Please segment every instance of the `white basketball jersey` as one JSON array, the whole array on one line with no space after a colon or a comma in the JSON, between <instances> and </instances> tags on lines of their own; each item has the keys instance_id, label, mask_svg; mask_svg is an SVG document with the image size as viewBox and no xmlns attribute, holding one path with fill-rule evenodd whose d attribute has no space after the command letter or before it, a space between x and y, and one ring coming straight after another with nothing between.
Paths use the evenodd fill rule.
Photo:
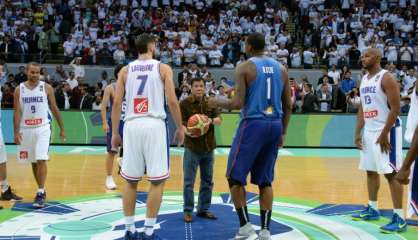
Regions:
<instances>
[{"instance_id":1,"label":"white basketball jersey","mask_svg":"<svg viewBox=\"0 0 418 240\"><path fill-rule=\"evenodd\" d=\"M415 87L412 94L411 95L411 99L410 108L407 120L405 136L405 140L409 141L407 142L412 142L413 136L415 132L416 127L418 127L418 96L416 92L418 88L416 85Z\"/></svg>"},{"instance_id":2,"label":"white basketball jersey","mask_svg":"<svg viewBox=\"0 0 418 240\"><path fill-rule=\"evenodd\" d=\"M387 71L382 69L382 70L372 77L373 78L368 79L369 73L363 76L360 87L361 102L363 110L363 117L365 121L365 129L368 130L375 131L382 130L386 123L390 110L387 97L385 93L382 88L381 83L384 75Z\"/></svg>"},{"instance_id":3,"label":"white basketball jersey","mask_svg":"<svg viewBox=\"0 0 418 240\"><path fill-rule=\"evenodd\" d=\"M152 59L148 60L135 60L128 65L128 72L125 86L126 108L126 112L125 121L135 118L142 117L150 117L162 119L166 119L165 102L165 98L164 83L160 76L159 61Z\"/></svg>"},{"instance_id":4,"label":"white basketball jersey","mask_svg":"<svg viewBox=\"0 0 418 240\"><path fill-rule=\"evenodd\" d=\"M30 128L43 126L50 123L49 107L47 95L46 91L45 82L39 81L38 86L31 90L22 83L19 85L20 91L20 103L22 116L21 117L21 122L20 124L21 128Z\"/></svg>"}]
</instances>

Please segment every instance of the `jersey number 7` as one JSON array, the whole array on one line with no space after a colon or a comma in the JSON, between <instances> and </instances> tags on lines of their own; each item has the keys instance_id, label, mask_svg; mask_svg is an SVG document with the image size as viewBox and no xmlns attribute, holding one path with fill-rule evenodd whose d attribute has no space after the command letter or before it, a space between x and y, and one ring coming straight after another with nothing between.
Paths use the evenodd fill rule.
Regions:
<instances>
[{"instance_id":1,"label":"jersey number 7","mask_svg":"<svg viewBox=\"0 0 418 240\"><path fill-rule=\"evenodd\" d=\"M141 82L138 89L137 94L138 95L142 95L143 91L144 91L145 85L147 81L148 77L148 75L140 75L136 78L141 81Z\"/></svg>"}]
</instances>

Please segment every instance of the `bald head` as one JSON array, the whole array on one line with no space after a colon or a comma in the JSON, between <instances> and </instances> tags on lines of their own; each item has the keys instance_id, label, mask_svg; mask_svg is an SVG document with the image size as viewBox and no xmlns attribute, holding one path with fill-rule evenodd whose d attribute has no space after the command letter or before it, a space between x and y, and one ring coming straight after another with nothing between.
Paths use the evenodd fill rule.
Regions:
<instances>
[{"instance_id":1,"label":"bald head","mask_svg":"<svg viewBox=\"0 0 418 240\"><path fill-rule=\"evenodd\" d=\"M365 69L369 71L369 70L380 67L380 63L382 56L382 55L379 49L375 48L369 48L367 49L366 49L362 56L362 64Z\"/></svg>"}]
</instances>

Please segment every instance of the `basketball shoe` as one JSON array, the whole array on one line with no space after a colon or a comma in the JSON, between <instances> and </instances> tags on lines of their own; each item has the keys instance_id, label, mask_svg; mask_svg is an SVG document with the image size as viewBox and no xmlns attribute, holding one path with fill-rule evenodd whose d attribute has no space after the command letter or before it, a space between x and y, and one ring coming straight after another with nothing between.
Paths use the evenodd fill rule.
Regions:
<instances>
[{"instance_id":1,"label":"basketball shoe","mask_svg":"<svg viewBox=\"0 0 418 240\"><path fill-rule=\"evenodd\" d=\"M40 193L42 192L37 192L33 205L36 208L43 208L45 206L46 192Z\"/></svg>"},{"instance_id":2,"label":"basketball shoe","mask_svg":"<svg viewBox=\"0 0 418 240\"><path fill-rule=\"evenodd\" d=\"M1 193L1 197L0 199L4 201L21 201L22 199L22 197L16 195L12 190L10 186L9 186L7 190L6 191Z\"/></svg>"},{"instance_id":3,"label":"basketball shoe","mask_svg":"<svg viewBox=\"0 0 418 240\"><path fill-rule=\"evenodd\" d=\"M240 228L237 234L235 235L234 239L237 240L254 240L258 238L257 234L253 227L252 227L251 223L247 223L247 224L241 227Z\"/></svg>"},{"instance_id":4,"label":"basketball shoe","mask_svg":"<svg viewBox=\"0 0 418 240\"><path fill-rule=\"evenodd\" d=\"M135 231L135 233L129 232L131 231L126 231L124 238L124 240L142 240L142 239L139 233Z\"/></svg>"},{"instance_id":5,"label":"basketball shoe","mask_svg":"<svg viewBox=\"0 0 418 240\"><path fill-rule=\"evenodd\" d=\"M401 218L398 214L394 213L392 218L391 222L386 225L385 225L380 228L382 233L394 233L405 232L407 229L407 224L405 220Z\"/></svg>"},{"instance_id":6,"label":"basketball shoe","mask_svg":"<svg viewBox=\"0 0 418 240\"><path fill-rule=\"evenodd\" d=\"M356 213L352 215L352 219L355 220L362 220L366 221L373 220L377 220L380 218L380 214L378 210L376 210L369 205L364 209L364 210L359 213Z\"/></svg>"},{"instance_id":7,"label":"basketball shoe","mask_svg":"<svg viewBox=\"0 0 418 240\"><path fill-rule=\"evenodd\" d=\"M270 231L266 229L262 229L259 233L258 240L270 240L271 238Z\"/></svg>"}]
</instances>

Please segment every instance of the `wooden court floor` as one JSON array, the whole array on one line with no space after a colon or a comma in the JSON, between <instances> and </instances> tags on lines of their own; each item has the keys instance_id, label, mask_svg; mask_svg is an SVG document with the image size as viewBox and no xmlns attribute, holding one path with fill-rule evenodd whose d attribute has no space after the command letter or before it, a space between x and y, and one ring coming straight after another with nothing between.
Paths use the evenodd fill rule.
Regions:
<instances>
[{"instance_id":1,"label":"wooden court floor","mask_svg":"<svg viewBox=\"0 0 418 240\"><path fill-rule=\"evenodd\" d=\"M285 197L317 201L322 203L351 204L362 204L367 202L367 194L365 174L357 169L358 159L351 157L307 157L281 156L276 165L275 178L273 186L275 197ZM86 195L99 194L110 192L118 192L123 185L124 181L116 172L116 165L114 177L119 189L115 191L107 191L104 186L105 177L104 164L106 155L56 154L51 153L51 160L48 164L48 174L46 186L47 198L49 200ZM14 189L27 201L32 201L36 190L36 185L29 165L20 164L14 160L15 156L10 153L8 165L8 179ZM177 155L171 157L171 176L166 185L166 190L177 191L182 191L183 180L182 167L182 157ZM228 186L224 176L228 157L224 155L215 157L214 172L214 192L228 192ZM382 178L382 182L379 197L379 208L392 208L391 200L387 182ZM138 190L146 191L149 184L145 181L139 184ZM257 186L249 186L247 191L258 192ZM198 190L199 178L198 176L194 190ZM2 202L3 206L10 207L10 203Z\"/></svg>"}]
</instances>

